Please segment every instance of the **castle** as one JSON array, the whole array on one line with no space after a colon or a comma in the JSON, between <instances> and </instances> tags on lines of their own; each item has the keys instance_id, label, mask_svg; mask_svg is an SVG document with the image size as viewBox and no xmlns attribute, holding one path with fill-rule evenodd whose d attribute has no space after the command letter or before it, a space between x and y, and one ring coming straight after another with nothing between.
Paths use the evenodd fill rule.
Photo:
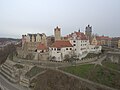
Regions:
<instances>
[{"instance_id":1,"label":"castle","mask_svg":"<svg viewBox=\"0 0 120 90\"><path fill-rule=\"evenodd\" d=\"M54 27L54 39L51 39L51 37L47 37L44 33L40 34L39 33L37 34L32 34L22 35L22 49L24 50L40 53L48 52L49 54L49 59L51 59L57 61L61 61L65 59L66 57L70 57L75 56L79 59L80 59L84 58L87 54L91 52L93 53L97 53L101 52L101 46L97 45L91 45L92 37L92 27L89 26L89 24L86 28L85 33L81 32L79 31L81 30L75 31L72 33L63 37L61 35L61 28L58 27L58 25L55 29ZM51 42L52 40L52 44Z\"/></svg>"}]
</instances>

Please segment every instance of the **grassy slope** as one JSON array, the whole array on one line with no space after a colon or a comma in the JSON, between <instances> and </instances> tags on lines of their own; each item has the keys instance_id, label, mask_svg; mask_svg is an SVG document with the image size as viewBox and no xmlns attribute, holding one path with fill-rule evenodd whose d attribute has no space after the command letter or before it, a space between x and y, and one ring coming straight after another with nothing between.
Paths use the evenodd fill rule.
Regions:
<instances>
[{"instance_id":1,"label":"grassy slope","mask_svg":"<svg viewBox=\"0 0 120 90\"><path fill-rule=\"evenodd\" d=\"M39 68L41 67L33 66L35 67L31 68L32 69L25 74L26 76L26 77L30 78L36 75L44 70L45 69Z\"/></svg>"},{"instance_id":2,"label":"grassy slope","mask_svg":"<svg viewBox=\"0 0 120 90\"><path fill-rule=\"evenodd\" d=\"M93 66L95 65L85 64L87 65L74 66L63 68L61 69L67 72L71 73L80 77L82 77L98 83L99 83L115 88L120 89L120 77L119 79L120 73L118 73L114 71L112 71L108 69L98 65L95 67Z\"/></svg>"},{"instance_id":3,"label":"grassy slope","mask_svg":"<svg viewBox=\"0 0 120 90\"><path fill-rule=\"evenodd\" d=\"M90 72L94 67L95 66L91 64L87 64L85 65L73 66L64 68L60 68L63 69L65 71L73 74L81 77L87 77Z\"/></svg>"},{"instance_id":4,"label":"grassy slope","mask_svg":"<svg viewBox=\"0 0 120 90\"><path fill-rule=\"evenodd\" d=\"M102 64L107 67L112 69L120 71L120 64L110 62L106 61L103 61Z\"/></svg>"},{"instance_id":5,"label":"grassy slope","mask_svg":"<svg viewBox=\"0 0 120 90\"><path fill-rule=\"evenodd\" d=\"M55 70L47 70L46 72L38 76L37 79L35 79L31 82L36 84L35 85L35 86L33 90L90 90L89 87L85 86L81 81L75 78L62 73Z\"/></svg>"}]
</instances>

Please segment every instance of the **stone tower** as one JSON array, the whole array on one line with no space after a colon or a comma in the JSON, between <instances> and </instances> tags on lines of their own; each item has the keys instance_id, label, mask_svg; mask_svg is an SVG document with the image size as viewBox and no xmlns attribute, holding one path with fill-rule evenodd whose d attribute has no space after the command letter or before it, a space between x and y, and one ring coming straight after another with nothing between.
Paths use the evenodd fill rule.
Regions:
<instances>
[{"instance_id":1,"label":"stone tower","mask_svg":"<svg viewBox=\"0 0 120 90\"><path fill-rule=\"evenodd\" d=\"M88 39L89 39L89 40L91 44L92 38L92 26L88 25L85 29L85 34Z\"/></svg>"},{"instance_id":2,"label":"stone tower","mask_svg":"<svg viewBox=\"0 0 120 90\"><path fill-rule=\"evenodd\" d=\"M57 40L61 40L61 30L58 26L54 29L55 41Z\"/></svg>"}]
</instances>

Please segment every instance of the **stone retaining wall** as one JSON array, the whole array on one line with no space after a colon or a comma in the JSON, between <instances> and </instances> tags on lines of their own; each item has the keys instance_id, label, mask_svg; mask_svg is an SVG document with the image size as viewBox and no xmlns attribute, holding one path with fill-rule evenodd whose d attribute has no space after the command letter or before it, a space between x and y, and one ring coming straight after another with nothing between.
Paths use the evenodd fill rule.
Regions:
<instances>
[{"instance_id":1,"label":"stone retaining wall","mask_svg":"<svg viewBox=\"0 0 120 90\"><path fill-rule=\"evenodd\" d=\"M20 50L17 50L18 54L18 56L16 57L21 58L31 60L48 60L49 56L49 53L47 52L43 53L33 52Z\"/></svg>"}]
</instances>

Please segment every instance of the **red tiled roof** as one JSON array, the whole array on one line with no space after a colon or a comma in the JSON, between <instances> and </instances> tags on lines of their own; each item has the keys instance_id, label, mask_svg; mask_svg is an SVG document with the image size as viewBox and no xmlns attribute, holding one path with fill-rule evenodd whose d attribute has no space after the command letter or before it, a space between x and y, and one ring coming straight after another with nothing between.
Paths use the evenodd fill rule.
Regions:
<instances>
[{"instance_id":1,"label":"red tiled roof","mask_svg":"<svg viewBox=\"0 0 120 90\"><path fill-rule=\"evenodd\" d=\"M99 40L110 40L113 39L107 36L96 36L96 39Z\"/></svg>"},{"instance_id":2,"label":"red tiled roof","mask_svg":"<svg viewBox=\"0 0 120 90\"><path fill-rule=\"evenodd\" d=\"M71 43L68 41L58 40L60 41L55 41L51 47L61 48L64 47L73 47Z\"/></svg>"},{"instance_id":3,"label":"red tiled roof","mask_svg":"<svg viewBox=\"0 0 120 90\"><path fill-rule=\"evenodd\" d=\"M40 43L37 47L38 50L44 50L48 48L43 44Z\"/></svg>"},{"instance_id":4,"label":"red tiled roof","mask_svg":"<svg viewBox=\"0 0 120 90\"><path fill-rule=\"evenodd\" d=\"M98 40L100 40L102 39L98 36L96 36L97 41Z\"/></svg>"},{"instance_id":5,"label":"red tiled roof","mask_svg":"<svg viewBox=\"0 0 120 90\"><path fill-rule=\"evenodd\" d=\"M78 39L83 40L87 40L87 38L84 33L80 32L76 32L69 34L69 37L72 37L73 34L76 34Z\"/></svg>"}]
</instances>

